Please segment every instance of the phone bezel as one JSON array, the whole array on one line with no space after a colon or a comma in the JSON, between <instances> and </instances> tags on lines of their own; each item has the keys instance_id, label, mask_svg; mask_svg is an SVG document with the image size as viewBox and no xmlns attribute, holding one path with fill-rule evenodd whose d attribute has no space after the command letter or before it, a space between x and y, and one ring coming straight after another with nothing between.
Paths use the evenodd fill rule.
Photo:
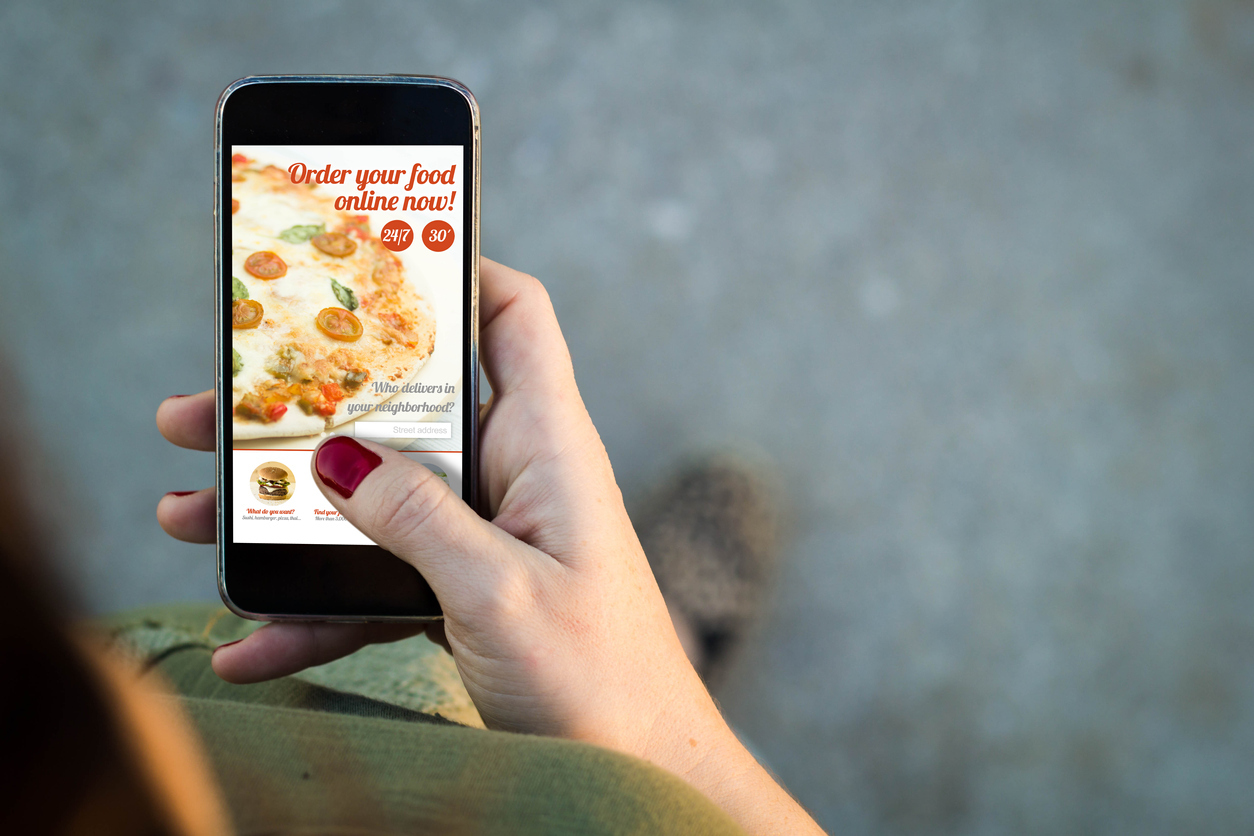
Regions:
<instances>
[{"instance_id":1,"label":"phone bezel","mask_svg":"<svg viewBox=\"0 0 1254 836\"><path fill-rule=\"evenodd\" d=\"M470 231L464 248L464 330L466 342L463 375L463 491L466 501L478 510L478 289L480 170L478 104L468 89L451 79L429 76L286 75L245 77L225 88L216 109L214 160L215 275L217 551L218 585L223 602L236 614L250 619L314 621L435 621L443 618L437 599L419 573L378 546L231 543L227 490L231 450L224 399L224 371L231 338L224 331L229 309L228 276L231 231L227 212L230 146L243 144L362 145L463 145L469 199L463 206L463 229ZM340 87L337 97L327 99L328 86Z\"/></svg>"}]
</instances>

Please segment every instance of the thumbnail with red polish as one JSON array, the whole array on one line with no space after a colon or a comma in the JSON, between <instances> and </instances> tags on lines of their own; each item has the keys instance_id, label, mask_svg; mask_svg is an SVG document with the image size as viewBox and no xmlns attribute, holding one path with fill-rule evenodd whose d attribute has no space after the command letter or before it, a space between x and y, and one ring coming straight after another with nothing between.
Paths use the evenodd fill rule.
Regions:
<instances>
[{"instance_id":1,"label":"thumbnail with red polish","mask_svg":"<svg viewBox=\"0 0 1254 836\"><path fill-rule=\"evenodd\" d=\"M382 463L382 458L348 436L334 436L319 447L316 454L314 466L319 478L343 497L350 498L361 482L370 472Z\"/></svg>"}]
</instances>

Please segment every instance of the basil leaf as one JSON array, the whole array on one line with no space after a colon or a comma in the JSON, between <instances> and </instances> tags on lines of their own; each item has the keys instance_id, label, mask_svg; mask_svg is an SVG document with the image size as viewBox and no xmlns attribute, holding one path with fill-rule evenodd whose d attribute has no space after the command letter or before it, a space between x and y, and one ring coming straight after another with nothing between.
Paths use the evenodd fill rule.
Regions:
<instances>
[{"instance_id":1,"label":"basil leaf","mask_svg":"<svg viewBox=\"0 0 1254 836\"><path fill-rule=\"evenodd\" d=\"M325 230L325 224L317 225L299 225L293 226L279 233L278 238L289 243L302 243L307 241L316 235L322 234Z\"/></svg>"},{"instance_id":2,"label":"basil leaf","mask_svg":"<svg viewBox=\"0 0 1254 836\"><path fill-rule=\"evenodd\" d=\"M356 310L358 306L358 302L353 291L349 288L342 285L332 278L331 282L333 293L340 302L343 307L350 311Z\"/></svg>"},{"instance_id":3,"label":"basil leaf","mask_svg":"<svg viewBox=\"0 0 1254 836\"><path fill-rule=\"evenodd\" d=\"M237 376L242 367L242 359L238 352L234 349L232 349L232 377Z\"/></svg>"},{"instance_id":4,"label":"basil leaf","mask_svg":"<svg viewBox=\"0 0 1254 836\"><path fill-rule=\"evenodd\" d=\"M237 278L232 275L232 300L249 299L249 293L247 287Z\"/></svg>"}]
</instances>

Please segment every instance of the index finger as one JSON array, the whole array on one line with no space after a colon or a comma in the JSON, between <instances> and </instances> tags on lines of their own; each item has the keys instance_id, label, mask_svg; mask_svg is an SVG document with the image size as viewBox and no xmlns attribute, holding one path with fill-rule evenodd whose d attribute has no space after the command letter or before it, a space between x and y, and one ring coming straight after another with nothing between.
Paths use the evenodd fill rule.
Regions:
<instances>
[{"instance_id":1,"label":"index finger","mask_svg":"<svg viewBox=\"0 0 1254 836\"><path fill-rule=\"evenodd\" d=\"M503 396L522 388L547 396L552 403L569 400L563 396L576 392L570 355L547 292L541 283L534 277L481 257L479 287L481 360L494 391Z\"/></svg>"}]
</instances>

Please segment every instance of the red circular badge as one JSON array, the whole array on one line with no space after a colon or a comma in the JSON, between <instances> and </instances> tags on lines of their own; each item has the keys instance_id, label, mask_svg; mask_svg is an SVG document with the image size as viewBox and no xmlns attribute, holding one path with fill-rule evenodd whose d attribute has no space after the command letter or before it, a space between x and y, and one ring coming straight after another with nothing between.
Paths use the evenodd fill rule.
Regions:
<instances>
[{"instance_id":1,"label":"red circular badge","mask_svg":"<svg viewBox=\"0 0 1254 836\"><path fill-rule=\"evenodd\" d=\"M413 230L409 224L400 220L393 220L383 226L380 233L380 240L388 249L397 252L405 250L413 243Z\"/></svg>"},{"instance_id":2,"label":"red circular badge","mask_svg":"<svg viewBox=\"0 0 1254 836\"><path fill-rule=\"evenodd\" d=\"M442 252L448 249L454 242L455 237L453 227L445 221L436 220L429 223L424 227L422 234L423 243L430 250L436 252Z\"/></svg>"}]
</instances>

